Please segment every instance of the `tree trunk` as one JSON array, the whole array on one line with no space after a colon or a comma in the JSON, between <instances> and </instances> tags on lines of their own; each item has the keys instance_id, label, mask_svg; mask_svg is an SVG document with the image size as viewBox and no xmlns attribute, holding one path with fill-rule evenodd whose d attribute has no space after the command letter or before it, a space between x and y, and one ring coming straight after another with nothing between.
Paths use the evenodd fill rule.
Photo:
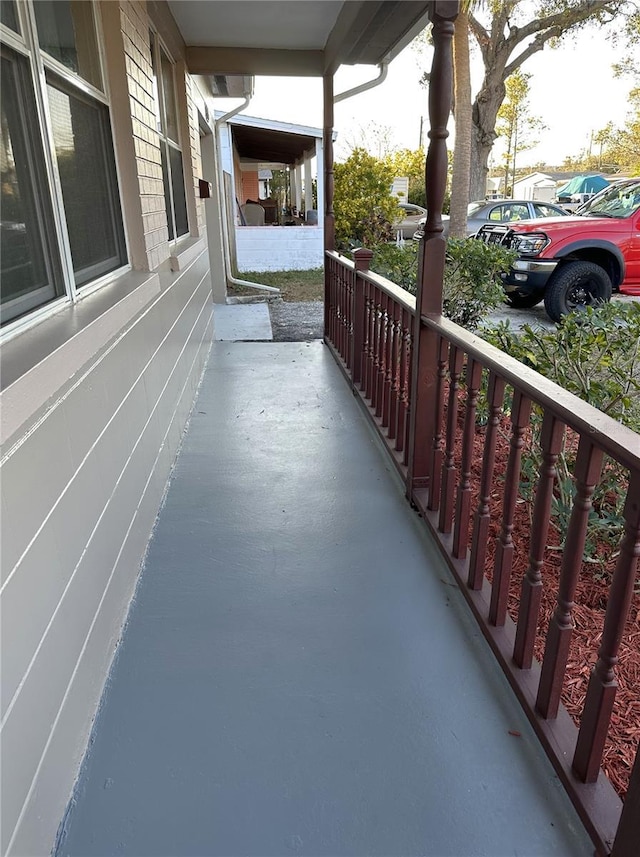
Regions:
<instances>
[{"instance_id":1,"label":"tree trunk","mask_svg":"<svg viewBox=\"0 0 640 857\"><path fill-rule=\"evenodd\" d=\"M454 108L455 134L450 212L449 237L466 238L467 210L470 198L470 175L472 131L471 85L468 23L468 13L464 5L456 19L453 43L454 81Z\"/></svg>"},{"instance_id":2,"label":"tree trunk","mask_svg":"<svg viewBox=\"0 0 640 857\"><path fill-rule=\"evenodd\" d=\"M488 161L494 142L497 137L495 130L498 111L505 97L506 89L502 76L503 70L499 67L494 70L490 70L486 72L484 84L477 96L472 108L473 127L470 177L470 199L481 200L485 198L487 189Z\"/></svg>"},{"instance_id":3,"label":"tree trunk","mask_svg":"<svg viewBox=\"0 0 640 857\"><path fill-rule=\"evenodd\" d=\"M473 121L470 199L485 199L489 156L496 137L495 128L497 114L506 92L504 80L533 55L544 48L545 44L570 32L577 26L588 20L598 20L600 24L611 21L616 13L625 11L625 0L577 0L560 4L545 3L539 4L545 14L533 8L536 4L525 3L520 0L498 0L489 4L492 22L488 30L470 13L470 27L481 49L485 72L481 89L472 108ZM519 5L524 10L526 4L535 16L514 26L508 19Z\"/></svg>"}]
</instances>

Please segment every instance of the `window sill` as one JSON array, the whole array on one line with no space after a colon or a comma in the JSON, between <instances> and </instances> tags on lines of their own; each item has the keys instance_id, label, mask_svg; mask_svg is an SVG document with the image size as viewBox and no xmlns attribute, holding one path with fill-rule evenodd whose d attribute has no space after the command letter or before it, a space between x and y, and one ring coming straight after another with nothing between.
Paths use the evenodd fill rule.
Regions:
<instances>
[{"instance_id":1,"label":"window sill","mask_svg":"<svg viewBox=\"0 0 640 857\"><path fill-rule=\"evenodd\" d=\"M206 246L206 241L204 237L187 237L181 239L171 248L172 252L169 261L171 271L176 272L183 270L190 265Z\"/></svg>"},{"instance_id":2,"label":"window sill","mask_svg":"<svg viewBox=\"0 0 640 857\"><path fill-rule=\"evenodd\" d=\"M0 398L2 410L2 420L0 428L0 443L4 444L53 396L65 385L78 369L93 357L162 290L158 273L142 273L129 271L94 293L86 296L76 304L66 305L55 313L14 336L2 346L2 361L0 367Z\"/></svg>"}]
</instances>

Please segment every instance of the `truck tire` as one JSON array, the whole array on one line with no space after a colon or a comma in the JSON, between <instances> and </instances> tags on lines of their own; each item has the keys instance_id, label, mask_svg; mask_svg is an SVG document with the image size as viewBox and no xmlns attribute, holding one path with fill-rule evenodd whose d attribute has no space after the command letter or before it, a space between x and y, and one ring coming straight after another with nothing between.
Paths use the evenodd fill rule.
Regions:
<instances>
[{"instance_id":1,"label":"truck tire","mask_svg":"<svg viewBox=\"0 0 640 857\"><path fill-rule=\"evenodd\" d=\"M505 303L509 306L516 309L526 309L534 307L542 301L544 297L544 291L540 291L525 295L517 293L507 293L505 296Z\"/></svg>"},{"instance_id":2,"label":"truck tire","mask_svg":"<svg viewBox=\"0 0 640 857\"><path fill-rule=\"evenodd\" d=\"M555 272L547 285L544 296L545 311L554 322L560 322L562 317L572 312L583 310L588 306L607 302L611 299L612 291L612 282L604 269L594 263L583 261L576 261L565 264Z\"/></svg>"}]
</instances>

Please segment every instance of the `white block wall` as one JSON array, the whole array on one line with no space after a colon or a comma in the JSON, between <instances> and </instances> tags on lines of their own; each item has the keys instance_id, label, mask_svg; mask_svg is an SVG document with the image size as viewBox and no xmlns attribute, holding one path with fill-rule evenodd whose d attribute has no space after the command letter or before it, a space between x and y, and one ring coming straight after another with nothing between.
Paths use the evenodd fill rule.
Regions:
<instances>
[{"instance_id":1,"label":"white block wall","mask_svg":"<svg viewBox=\"0 0 640 857\"><path fill-rule=\"evenodd\" d=\"M321 267L323 263L323 228L319 226L293 226L287 227L266 226L262 227L236 227L237 264L239 272L254 271L302 270Z\"/></svg>"}]
</instances>

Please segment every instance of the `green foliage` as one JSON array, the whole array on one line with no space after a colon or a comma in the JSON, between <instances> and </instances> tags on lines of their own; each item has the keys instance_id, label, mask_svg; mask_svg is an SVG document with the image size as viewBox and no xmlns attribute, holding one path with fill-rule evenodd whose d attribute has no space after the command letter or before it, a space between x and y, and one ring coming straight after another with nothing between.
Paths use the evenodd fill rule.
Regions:
<instances>
[{"instance_id":1,"label":"green foliage","mask_svg":"<svg viewBox=\"0 0 640 857\"><path fill-rule=\"evenodd\" d=\"M486 315L504 302L504 292L499 280L500 271L509 270L515 254L502 248L473 239L448 239L447 246L443 298L444 314L453 321L470 330L475 330Z\"/></svg>"},{"instance_id":2,"label":"green foliage","mask_svg":"<svg viewBox=\"0 0 640 857\"><path fill-rule=\"evenodd\" d=\"M418 242L411 241L399 246L393 243L379 244L373 250L374 254L371 264L371 270L385 277L397 285L414 295L416 294L417 267L417 258Z\"/></svg>"},{"instance_id":3,"label":"green foliage","mask_svg":"<svg viewBox=\"0 0 640 857\"><path fill-rule=\"evenodd\" d=\"M408 202L426 207L425 171L426 153L424 149L420 148L415 150L405 149L391 153L386 156L385 161L393 171L394 177L408 177L409 181Z\"/></svg>"},{"instance_id":4,"label":"green foliage","mask_svg":"<svg viewBox=\"0 0 640 857\"><path fill-rule=\"evenodd\" d=\"M391 223L400 217L397 202L391 194L394 173L389 164L379 160L361 148L356 148L345 162L334 165L334 203L336 238L337 248L344 251L358 245L370 247L381 241L391 240L393 236Z\"/></svg>"},{"instance_id":5,"label":"green foliage","mask_svg":"<svg viewBox=\"0 0 640 857\"><path fill-rule=\"evenodd\" d=\"M640 431L640 304L636 302L627 305L614 301L597 308L589 307L583 312L570 314L552 331L543 330L527 325L517 334L506 323L483 331L484 336L519 360L624 424Z\"/></svg>"},{"instance_id":6,"label":"green foliage","mask_svg":"<svg viewBox=\"0 0 640 857\"><path fill-rule=\"evenodd\" d=\"M501 248L471 239L449 239L447 243L446 260L444 276L443 305L444 315L459 324L474 331L484 317L503 302L504 292L497 278L500 271L508 269L515 255ZM371 268L413 294L416 294L418 242L399 246L390 244L375 247Z\"/></svg>"},{"instance_id":7,"label":"green foliage","mask_svg":"<svg viewBox=\"0 0 640 857\"><path fill-rule=\"evenodd\" d=\"M505 81L506 96L498 111L496 129L497 134L506 138L506 149L503 162L505 179L504 184L505 188L513 188L515 181L517 169L516 164L518 155L522 152L531 149L539 142L531 136L533 132L540 131L547 127L541 120L531 115L529 100L530 87L529 82L531 75L523 73L520 69L516 69Z\"/></svg>"},{"instance_id":8,"label":"green foliage","mask_svg":"<svg viewBox=\"0 0 640 857\"><path fill-rule=\"evenodd\" d=\"M517 333L505 322L480 330L484 338L510 355L634 430L640 432L640 303L625 305L613 301L600 307L569 315L551 332L526 325ZM596 547L599 542L618 543L623 531L623 510L628 474L618 463L606 459L601 481L593 495L593 510L589 519L585 560L600 562ZM569 436L565 438L563 450L558 460L552 519L564 542L575 495L574 470L576 451L575 441ZM534 407L531 422L535 442L523 453L521 493L531 503L541 462L539 442L543 414Z\"/></svg>"}]
</instances>

